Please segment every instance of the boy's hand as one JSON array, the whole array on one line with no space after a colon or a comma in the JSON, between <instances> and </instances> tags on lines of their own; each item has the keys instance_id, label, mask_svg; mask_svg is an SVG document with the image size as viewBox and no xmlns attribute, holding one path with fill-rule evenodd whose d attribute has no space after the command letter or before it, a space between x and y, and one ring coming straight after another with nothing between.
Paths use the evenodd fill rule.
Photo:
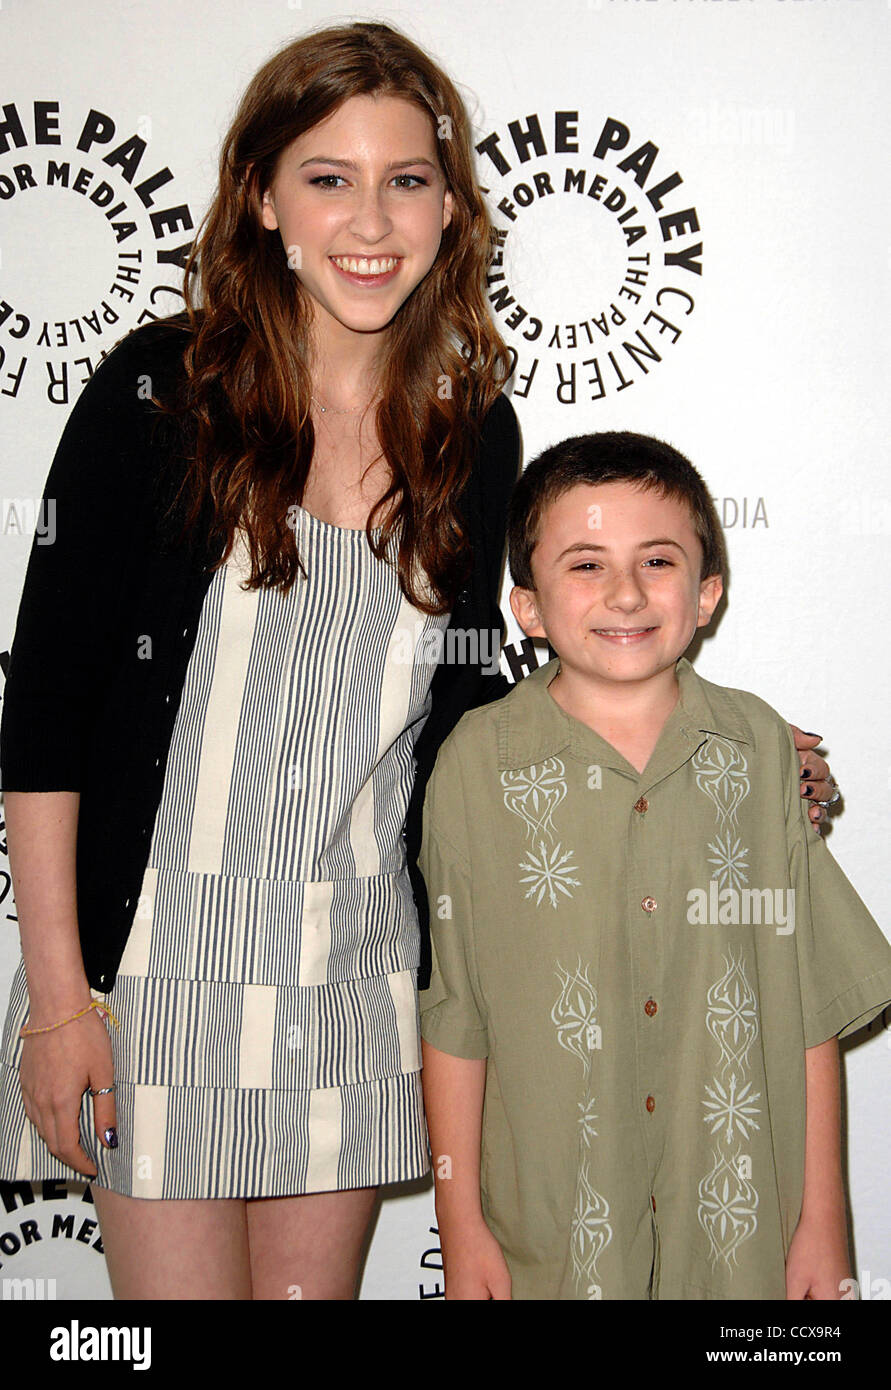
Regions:
<instances>
[{"instance_id":1,"label":"boy's hand","mask_svg":"<svg viewBox=\"0 0 891 1390\"><path fill-rule=\"evenodd\" d=\"M820 823L828 817L828 810L817 803L823 801L831 801L838 792L827 762L813 751L821 741L821 735L806 733L790 723L800 763L800 794L809 801L808 816L816 832L820 834Z\"/></svg>"},{"instance_id":2,"label":"boy's hand","mask_svg":"<svg viewBox=\"0 0 891 1390\"><path fill-rule=\"evenodd\" d=\"M483 1219L470 1225L463 1224L453 1228L445 1236L440 1228L443 1253L446 1300L511 1300L511 1277L501 1248Z\"/></svg>"},{"instance_id":3,"label":"boy's hand","mask_svg":"<svg viewBox=\"0 0 891 1390\"><path fill-rule=\"evenodd\" d=\"M833 1218L800 1221L791 1242L786 1261L786 1287L788 1300L840 1300L842 1296L841 1282L851 1277L850 1262L843 1213Z\"/></svg>"}]
</instances>

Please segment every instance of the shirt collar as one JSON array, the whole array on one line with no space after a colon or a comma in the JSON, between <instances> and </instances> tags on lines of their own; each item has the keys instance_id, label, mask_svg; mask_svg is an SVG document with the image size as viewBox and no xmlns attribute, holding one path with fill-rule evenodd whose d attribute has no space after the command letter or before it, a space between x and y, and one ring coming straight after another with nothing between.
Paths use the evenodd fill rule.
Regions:
<instances>
[{"instance_id":1,"label":"shirt collar","mask_svg":"<svg viewBox=\"0 0 891 1390\"><path fill-rule=\"evenodd\" d=\"M523 678L502 701L498 721L499 767L503 770L529 766L555 755L568 747L579 749L593 732L562 709L546 689L559 670L559 658L555 657ZM734 692L700 678L687 658L681 657L675 665L679 686L679 701L670 718L680 720L679 733L694 743L701 743L700 734L716 734L738 742L754 744L753 730L734 699Z\"/></svg>"}]
</instances>

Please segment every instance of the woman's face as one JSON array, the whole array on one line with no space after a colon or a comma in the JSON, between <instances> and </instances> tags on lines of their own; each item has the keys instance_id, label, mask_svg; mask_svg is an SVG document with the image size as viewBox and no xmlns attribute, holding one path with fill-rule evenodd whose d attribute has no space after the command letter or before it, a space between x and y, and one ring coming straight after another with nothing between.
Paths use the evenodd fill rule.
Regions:
<instances>
[{"instance_id":1,"label":"woman's face","mask_svg":"<svg viewBox=\"0 0 891 1390\"><path fill-rule=\"evenodd\" d=\"M314 301L316 325L322 332L343 329L364 333L382 331L430 269L436 257L443 231L451 220L453 201L440 166L432 120L422 109L402 98L366 95L349 98L336 112L283 149L272 185L264 194L262 213L265 228L279 231L289 263Z\"/></svg>"}]
</instances>

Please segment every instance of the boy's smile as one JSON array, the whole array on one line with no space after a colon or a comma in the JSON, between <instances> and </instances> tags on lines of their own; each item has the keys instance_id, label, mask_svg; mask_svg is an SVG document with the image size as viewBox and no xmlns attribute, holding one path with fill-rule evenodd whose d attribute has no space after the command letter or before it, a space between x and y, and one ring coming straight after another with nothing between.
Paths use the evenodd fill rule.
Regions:
<instances>
[{"instance_id":1,"label":"boy's smile","mask_svg":"<svg viewBox=\"0 0 891 1390\"><path fill-rule=\"evenodd\" d=\"M528 636L545 636L561 659L560 683L568 702L581 705L600 696L614 696L622 686L625 698L647 685L649 697L676 689L674 666L700 626L707 624L722 593L722 581L718 575L699 580L703 549L687 504L627 481L596 485L578 484L562 495L545 510L532 560L536 590L514 588L509 599L517 620Z\"/></svg>"}]
</instances>

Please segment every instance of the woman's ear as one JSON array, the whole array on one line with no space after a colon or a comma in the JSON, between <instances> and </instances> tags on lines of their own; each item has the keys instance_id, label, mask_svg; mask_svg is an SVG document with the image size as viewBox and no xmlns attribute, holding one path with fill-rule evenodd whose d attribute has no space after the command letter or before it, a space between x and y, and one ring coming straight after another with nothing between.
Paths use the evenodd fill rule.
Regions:
<instances>
[{"instance_id":1,"label":"woman's ear","mask_svg":"<svg viewBox=\"0 0 891 1390\"><path fill-rule=\"evenodd\" d=\"M271 231L277 230L279 225L272 198L271 190L266 190L262 196L261 215L263 224L265 228Z\"/></svg>"},{"instance_id":2,"label":"woman's ear","mask_svg":"<svg viewBox=\"0 0 891 1390\"><path fill-rule=\"evenodd\" d=\"M447 190L444 195L442 228L443 232L451 222L454 210L454 199L451 191Z\"/></svg>"}]
</instances>

